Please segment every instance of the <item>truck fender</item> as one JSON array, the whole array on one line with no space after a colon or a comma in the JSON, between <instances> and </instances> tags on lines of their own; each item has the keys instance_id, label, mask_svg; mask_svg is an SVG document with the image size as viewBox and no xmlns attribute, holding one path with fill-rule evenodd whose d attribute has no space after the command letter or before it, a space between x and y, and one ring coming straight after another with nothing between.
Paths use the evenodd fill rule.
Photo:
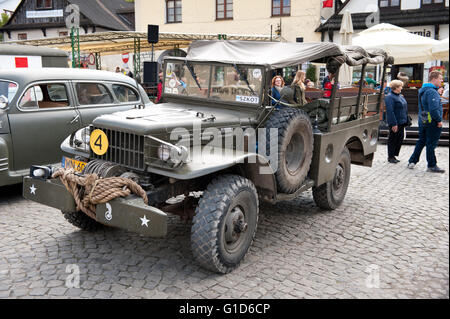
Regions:
<instances>
[{"instance_id":1,"label":"truck fender","mask_svg":"<svg viewBox=\"0 0 450 319\"><path fill-rule=\"evenodd\" d=\"M266 201L272 201L276 198L277 192L277 187L275 175L267 159L262 156L258 154L250 154L246 159L244 163L240 165L242 173L245 177L252 181L257 189L260 198Z\"/></svg>"}]
</instances>

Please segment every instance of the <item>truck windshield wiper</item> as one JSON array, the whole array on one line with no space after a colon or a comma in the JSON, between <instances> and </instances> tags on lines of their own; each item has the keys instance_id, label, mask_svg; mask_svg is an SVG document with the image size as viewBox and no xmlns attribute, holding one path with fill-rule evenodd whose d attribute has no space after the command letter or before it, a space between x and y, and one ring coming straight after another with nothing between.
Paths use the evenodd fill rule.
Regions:
<instances>
[{"instance_id":1,"label":"truck windshield wiper","mask_svg":"<svg viewBox=\"0 0 450 319\"><path fill-rule=\"evenodd\" d=\"M202 88L198 80L193 67L188 61L185 61L185 64L188 69L189 70L191 75L195 81L200 90L202 89Z\"/></svg>"},{"instance_id":2,"label":"truck windshield wiper","mask_svg":"<svg viewBox=\"0 0 450 319\"><path fill-rule=\"evenodd\" d=\"M236 64L233 64L233 66L235 69L240 79L242 78L246 83L248 87L251 92L252 95L256 95L256 94L252 88L251 87L248 81L247 76L244 77L240 71Z\"/></svg>"}]
</instances>

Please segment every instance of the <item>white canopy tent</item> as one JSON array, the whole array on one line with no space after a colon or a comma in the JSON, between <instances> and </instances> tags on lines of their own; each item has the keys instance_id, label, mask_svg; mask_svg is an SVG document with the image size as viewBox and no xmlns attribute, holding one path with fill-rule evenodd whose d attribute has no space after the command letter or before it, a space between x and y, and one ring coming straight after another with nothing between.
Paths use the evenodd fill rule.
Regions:
<instances>
[{"instance_id":1,"label":"white canopy tent","mask_svg":"<svg viewBox=\"0 0 450 319\"><path fill-rule=\"evenodd\" d=\"M404 29L391 24L381 23L359 33L359 35L353 38L353 44L362 47L367 50L376 48L383 49L395 58L395 64L405 64L424 63L431 60L435 60L432 54L432 49L438 45L439 41L411 33Z\"/></svg>"},{"instance_id":2,"label":"white canopy tent","mask_svg":"<svg viewBox=\"0 0 450 319\"><path fill-rule=\"evenodd\" d=\"M437 60L445 61L449 61L449 39L447 36L447 38L438 42L438 43L432 50L433 57Z\"/></svg>"},{"instance_id":3,"label":"white canopy tent","mask_svg":"<svg viewBox=\"0 0 450 319\"><path fill-rule=\"evenodd\" d=\"M353 26L352 18L350 13L347 9L344 13L342 20L340 32L342 35L342 45L352 45L352 35L354 31ZM346 86L350 86L352 83L353 68L346 64L343 64L340 69L340 75L339 77L341 85Z\"/></svg>"}]
</instances>

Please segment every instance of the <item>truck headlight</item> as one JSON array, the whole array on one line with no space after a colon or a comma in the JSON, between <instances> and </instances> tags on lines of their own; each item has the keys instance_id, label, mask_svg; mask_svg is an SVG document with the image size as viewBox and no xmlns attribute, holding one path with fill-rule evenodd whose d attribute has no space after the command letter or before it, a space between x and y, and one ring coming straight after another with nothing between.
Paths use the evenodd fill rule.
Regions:
<instances>
[{"instance_id":1,"label":"truck headlight","mask_svg":"<svg viewBox=\"0 0 450 319\"><path fill-rule=\"evenodd\" d=\"M71 140L71 146L80 149L87 151L91 150L90 149L90 128L88 127L84 127L86 128L81 129L76 132Z\"/></svg>"},{"instance_id":2,"label":"truck headlight","mask_svg":"<svg viewBox=\"0 0 450 319\"><path fill-rule=\"evenodd\" d=\"M171 148L167 145L163 145L165 144L161 145L160 145L158 149L158 158L163 161L166 162L170 159L171 155Z\"/></svg>"}]
</instances>

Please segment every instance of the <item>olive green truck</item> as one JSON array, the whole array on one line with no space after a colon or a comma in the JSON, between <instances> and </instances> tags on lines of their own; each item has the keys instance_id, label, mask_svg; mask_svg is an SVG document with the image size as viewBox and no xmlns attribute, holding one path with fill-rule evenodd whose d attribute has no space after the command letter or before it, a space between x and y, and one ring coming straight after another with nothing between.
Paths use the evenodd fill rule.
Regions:
<instances>
[{"instance_id":1,"label":"olive green truck","mask_svg":"<svg viewBox=\"0 0 450 319\"><path fill-rule=\"evenodd\" d=\"M294 199L311 187L315 203L323 209L335 209L343 202L350 180L351 164L371 167L378 140L379 115L383 86L378 93L363 94L362 85L353 89L353 96L342 96L345 88L338 86L339 68L347 66L362 66L362 78L367 64L381 64L383 72L382 84L388 67L394 60L381 50L368 52L358 47L344 47L331 43L298 43L227 41L197 41L192 44L186 58L169 57L164 60L162 103L97 117L91 125L69 136L60 147L65 155L63 162L74 178L82 179L95 173L104 183L118 178L128 181L140 189L140 195L129 195L93 205L91 214L86 214L65 180L50 177L57 170L51 167L33 166L23 185L23 197L61 210L68 221L83 230L94 230L101 226L117 227L152 237L164 237L167 232L168 214L175 214L192 221L191 246L194 257L203 267L219 273L228 273L240 264L252 243L257 227L260 200L272 203ZM306 62L323 63L336 80L329 99L310 100L307 105L296 105L271 97L271 80L276 71ZM77 194L89 199L98 184L78 186Z\"/></svg>"}]
</instances>

